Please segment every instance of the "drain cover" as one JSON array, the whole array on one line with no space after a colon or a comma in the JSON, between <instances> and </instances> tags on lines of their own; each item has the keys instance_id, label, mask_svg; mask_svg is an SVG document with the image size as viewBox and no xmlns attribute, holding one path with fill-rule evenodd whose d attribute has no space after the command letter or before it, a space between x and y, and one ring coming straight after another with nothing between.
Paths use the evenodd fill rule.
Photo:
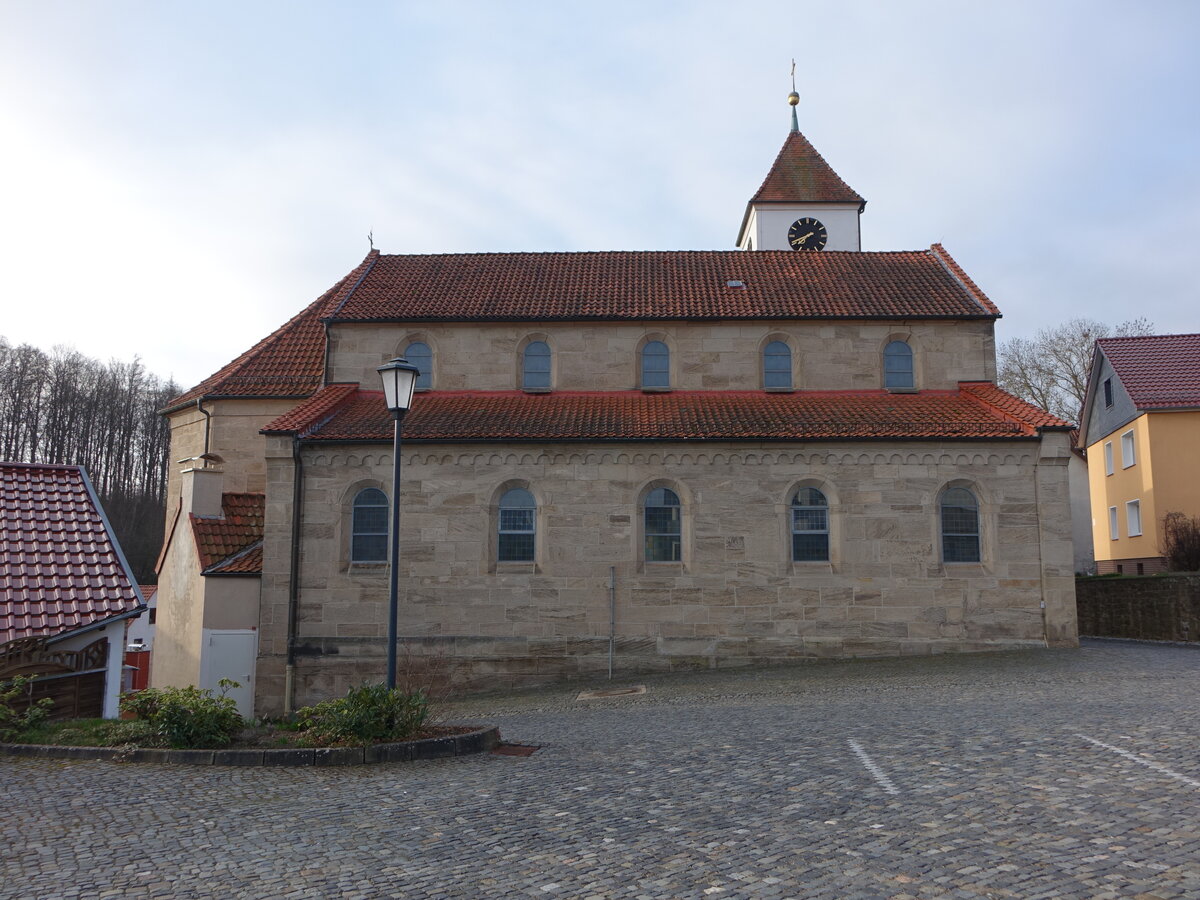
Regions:
<instances>
[{"instance_id":1,"label":"drain cover","mask_svg":"<svg viewBox=\"0 0 1200 900\"><path fill-rule=\"evenodd\" d=\"M646 692L646 687L642 685L605 689L581 692L577 696L576 700L586 700L612 698L645 694Z\"/></svg>"},{"instance_id":2,"label":"drain cover","mask_svg":"<svg viewBox=\"0 0 1200 900\"><path fill-rule=\"evenodd\" d=\"M521 757L527 757L531 755L540 748L538 746L503 743L495 747L491 752L492 754Z\"/></svg>"}]
</instances>

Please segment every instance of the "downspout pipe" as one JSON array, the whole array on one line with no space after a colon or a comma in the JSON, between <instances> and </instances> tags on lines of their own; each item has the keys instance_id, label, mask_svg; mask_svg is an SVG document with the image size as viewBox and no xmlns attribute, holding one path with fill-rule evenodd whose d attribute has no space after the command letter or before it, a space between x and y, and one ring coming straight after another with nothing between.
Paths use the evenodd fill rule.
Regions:
<instances>
[{"instance_id":1,"label":"downspout pipe","mask_svg":"<svg viewBox=\"0 0 1200 900\"><path fill-rule=\"evenodd\" d=\"M211 419L211 414L203 408L203 403L206 397L202 396L196 400L196 409L205 417L204 434L204 443L203 452L206 456L210 451Z\"/></svg>"},{"instance_id":2,"label":"downspout pipe","mask_svg":"<svg viewBox=\"0 0 1200 900\"><path fill-rule=\"evenodd\" d=\"M287 623L287 649L284 694L284 714L289 717L294 710L295 668L299 595L299 566L303 489L303 462L299 437L293 437L293 483L289 575L289 589Z\"/></svg>"}]
</instances>

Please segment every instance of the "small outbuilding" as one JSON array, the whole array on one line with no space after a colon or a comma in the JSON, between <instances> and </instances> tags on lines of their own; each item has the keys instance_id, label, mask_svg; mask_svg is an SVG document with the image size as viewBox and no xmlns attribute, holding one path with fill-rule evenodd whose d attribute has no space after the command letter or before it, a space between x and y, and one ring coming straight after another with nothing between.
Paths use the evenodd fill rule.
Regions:
<instances>
[{"instance_id":1,"label":"small outbuilding","mask_svg":"<svg viewBox=\"0 0 1200 900\"><path fill-rule=\"evenodd\" d=\"M87 474L81 466L15 463L0 463L0 681L19 675L37 675L32 696L53 698L52 718L117 717L121 683L126 622L147 609L139 588Z\"/></svg>"}]
</instances>

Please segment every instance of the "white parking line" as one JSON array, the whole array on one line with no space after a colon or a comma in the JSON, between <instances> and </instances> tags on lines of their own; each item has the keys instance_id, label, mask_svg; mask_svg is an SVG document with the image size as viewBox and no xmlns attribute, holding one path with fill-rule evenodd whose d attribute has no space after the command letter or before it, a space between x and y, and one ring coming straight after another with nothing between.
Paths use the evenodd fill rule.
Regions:
<instances>
[{"instance_id":1,"label":"white parking line","mask_svg":"<svg viewBox=\"0 0 1200 900\"><path fill-rule=\"evenodd\" d=\"M850 747L881 787L889 794L897 794L900 792L888 777L873 761L857 741L848 740Z\"/></svg>"},{"instance_id":2,"label":"white parking line","mask_svg":"<svg viewBox=\"0 0 1200 900\"><path fill-rule=\"evenodd\" d=\"M1118 754L1122 757L1200 789L1200 781L1178 773L1150 760L1142 758L1130 752L1108 744L1082 734L1076 733L1075 736L1097 746Z\"/></svg>"}]
</instances>

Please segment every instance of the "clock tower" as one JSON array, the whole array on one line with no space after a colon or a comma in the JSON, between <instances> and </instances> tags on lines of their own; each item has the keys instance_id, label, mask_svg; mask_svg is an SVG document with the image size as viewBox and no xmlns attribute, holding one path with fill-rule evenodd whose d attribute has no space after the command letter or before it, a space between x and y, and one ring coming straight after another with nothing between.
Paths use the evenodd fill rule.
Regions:
<instances>
[{"instance_id":1,"label":"clock tower","mask_svg":"<svg viewBox=\"0 0 1200 900\"><path fill-rule=\"evenodd\" d=\"M861 251L859 220L866 201L843 181L799 130L795 108L800 96L794 90L788 97L793 108L791 131L759 190L748 202L736 244L742 250Z\"/></svg>"}]
</instances>

